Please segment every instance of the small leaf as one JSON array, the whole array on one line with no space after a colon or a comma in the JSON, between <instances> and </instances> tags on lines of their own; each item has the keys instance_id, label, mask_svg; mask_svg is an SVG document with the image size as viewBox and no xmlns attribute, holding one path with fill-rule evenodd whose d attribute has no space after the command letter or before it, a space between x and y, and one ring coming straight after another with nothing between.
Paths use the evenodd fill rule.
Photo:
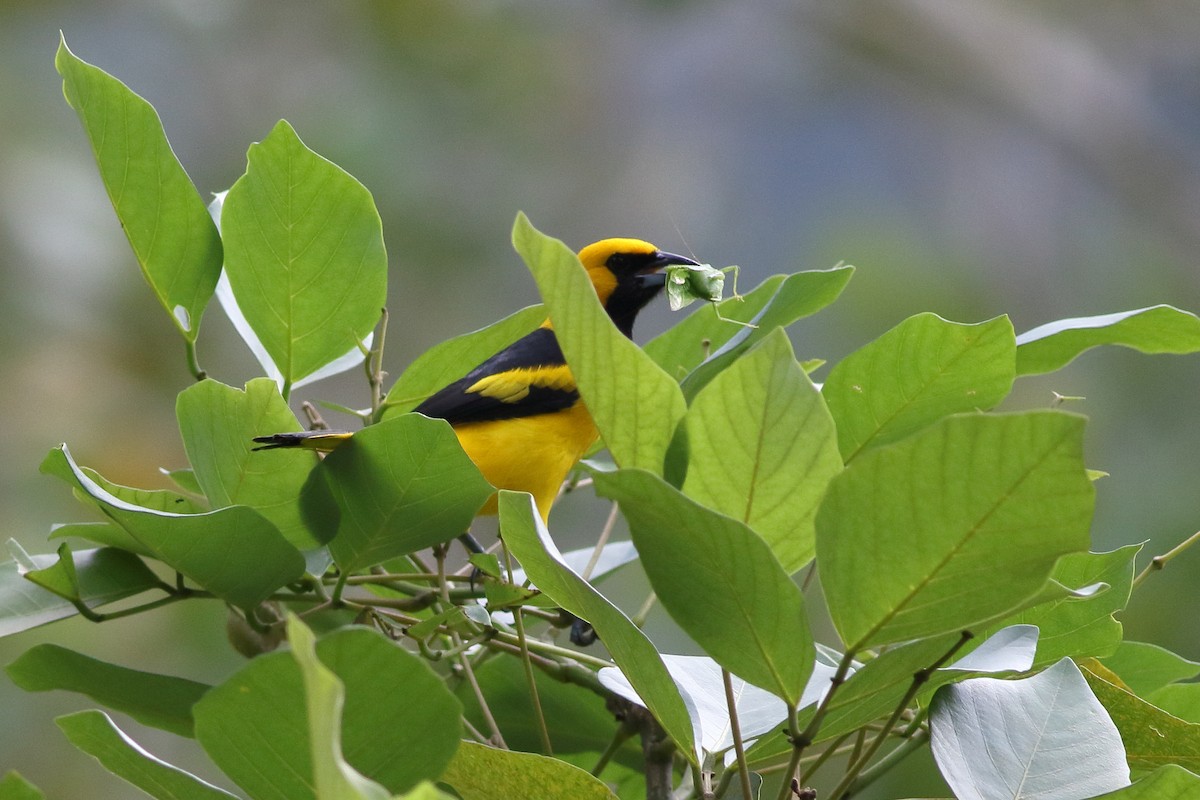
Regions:
<instances>
[{"instance_id":1,"label":"small leaf","mask_svg":"<svg viewBox=\"0 0 1200 800\"><path fill-rule=\"evenodd\" d=\"M364 428L326 457L313 473L313 482L323 481L316 490L310 486L305 492L322 492L327 487L341 512L336 534L328 547L339 567L350 572L455 538L467 530L471 521L493 490L463 451L449 425L443 420L432 420L416 414L407 414ZM316 531L324 538L332 538L329 530L320 529L329 522L323 519Z\"/></svg>"},{"instance_id":2,"label":"small leaf","mask_svg":"<svg viewBox=\"0 0 1200 800\"><path fill-rule=\"evenodd\" d=\"M744 522L767 542L787 573L793 573L811 560L815 550L814 516L830 480L842 468L833 421L820 394L796 362L786 334L778 328L750 352L719 375L696 395L686 417L689 460L683 492L705 506Z\"/></svg>"},{"instance_id":3,"label":"small leaf","mask_svg":"<svg viewBox=\"0 0 1200 800\"><path fill-rule=\"evenodd\" d=\"M117 727L107 715L100 711L88 710L56 718L56 722L73 744L82 751L94 757L106 769L159 800L212 800L234 796L148 753Z\"/></svg>"},{"instance_id":4,"label":"small leaf","mask_svg":"<svg viewBox=\"0 0 1200 800\"><path fill-rule=\"evenodd\" d=\"M1021 414L952 416L896 443L863 453L833 480L817 517L817 543L823 587L833 621L850 650L967 629L997 618L1040 590L1061 555L1086 549L1095 491L1085 475L1082 459L1083 418L1050 410Z\"/></svg>"},{"instance_id":5,"label":"small leaf","mask_svg":"<svg viewBox=\"0 0 1200 800\"><path fill-rule=\"evenodd\" d=\"M173 153L154 107L113 77L73 55L62 38L54 63L64 82L63 90L68 103L77 111L90 140L105 187L141 267L144 276L186 340L194 343L204 308L212 295L222 266L222 243L197 191Z\"/></svg>"},{"instance_id":6,"label":"small leaf","mask_svg":"<svg viewBox=\"0 0 1200 800\"><path fill-rule=\"evenodd\" d=\"M718 754L734 746L721 666L709 657L664 654L663 659L681 694L687 697L695 715L694 722L700 733L701 746L705 753ZM742 738L746 741L768 732L782 724L787 718L788 706L775 695L734 676L730 676ZM600 681L607 689L642 706L642 702L619 669L605 667L599 673ZM823 672L821 679L827 689L832 672Z\"/></svg>"},{"instance_id":7,"label":"small leaf","mask_svg":"<svg viewBox=\"0 0 1200 800\"><path fill-rule=\"evenodd\" d=\"M1104 666L1116 673L1132 692L1144 698L1159 689L1170 684L1196 677L1200 672L1200 663L1187 659L1157 645L1133 641L1123 641L1112 655L1100 659Z\"/></svg>"},{"instance_id":8,"label":"small leaf","mask_svg":"<svg viewBox=\"0 0 1200 800\"><path fill-rule=\"evenodd\" d=\"M55 563L47 567L24 572L24 577L31 582L69 601L80 601L81 592L71 551L68 544L64 543L58 549L56 554L58 559Z\"/></svg>"},{"instance_id":9,"label":"small leaf","mask_svg":"<svg viewBox=\"0 0 1200 800\"><path fill-rule=\"evenodd\" d=\"M1017 375L1025 375L1051 372L1063 367L1087 350L1102 345L1119 345L1147 353L1187 354L1200 351L1200 319L1193 314L1167 305L1156 306L1111 314L1061 320L1040 326L1017 337Z\"/></svg>"},{"instance_id":10,"label":"small leaf","mask_svg":"<svg viewBox=\"0 0 1200 800\"><path fill-rule=\"evenodd\" d=\"M423 661L373 631L359 627L342 629L323 638L315 647L321 662L335 673L345 688L341 746L347 762L361 774L397 793L409 789L420 781L438 777L459 745L461 706ZM214 763L256 800L305 800L314 797L312 748L302 675L291 652L274 652L255 658L226 681L212 689L194 707L196 737Z\"/></svg>"},{"instance_id":11,"label":"small leaf","mask_svg":"<svg viewBox=\"0 0 1200 800\"><path fill-rule=\"evenodd\" d=\"M598 297L577 257L562 242L538 232L523 214L519 214L513 229L513 243L537 282L560 345L575 378L580 393L606 446L620 466L642 468L661 475L665 456L677 425L687 408L678 384L658 367L640 348L618 331L601 306Z\"/></svg>"},{"instance_id":12,"label":"small leaf","mask_svg":"<svg viewBox=\"0 0 1200 800\"><path fill-rule=\"evenodd\" d=\"M991 409L1008 395L1014 379L1015 344L1012 323L1004 316L979 324L956 324L929 313L914 315L834 366L821 389L837 425L841 453L847 464L865 449L894 441L954 413Z\"/></svg>"},{"instance_id":13,"label":"small leaf","mask_svg":"<svg viewBox=\"0 0 1200 800\"><path fill-rule=\"evenodd\" d=\"M1025 680L976 679L941 688L934 697L931 712L931 747L940 771L959 800L997 800L1001 798L1036 797L1040 800L1076 800L1129 785L1129 770L1117 729L1073 662L1065 658L1050 669Z\"/></svg>"},{"instance_id":14,"label":"small leaf","mask_svg":"<svg viewBox=\"0 0 1200 800\"><path fill-rule=\"evenodd\" d=\"M210 379L194 384L178 396L176 410L184 445L198 484L215 509L241 504L253 508L274 525L285 539L298 549L308 550L321 546L328 538L318 538L306 523L300 505L301 489L315 464L312 459L293 454L253 451L253 436L300 430L299 426L273 381L262 378L248 382L243 392Z\"/></svg>"},{"instance_id":15,"label":"small leaf","mask_svg":"<svg viewBox=\"0 0 1200 800\"><path fill-rule=\"evenodd\" d=\"M9 770L0 781L0 800L45 800L44 796L40 790L13 770Z\"/></svg>"},{"instance_id":16,"label":"small leaf","mask_svg":"<svg viewBox=\"0 0 1200 800\"><path fill-rule=\"evenodd\" d=\"M1037 647L1039 634L1038 627L1031 625L1012 625L999 630L968 654L941 669L977 673L1022 672L1032 668Z\"/></svg>"},{"instance_id":17,"label":"small leaf","mask_svg":"<svg viewBox=\"0 0 1200 800\"><path fill-rule=\"evenodd\" d=\"M597 493L620 502L649 580L672 618L713 658L732 673L776 695L792 706L797 704L810 675L815 654L802 594L778 563L767 544L743 524L696 504L658 477L644 471L622 470L595 474Z\"/></svg>"},{"instance_id":18,"label":"small leaf","mask_svg":"<svg viewBox=\"0 0 1200 800\"><path fill-rule=\"evenodd\" d=\"M94 608L162 586L161 582L137 556L125 551L112 548L95 549L72 553L75 571L80 587L80 599L90 607ZM29 582L22 575L23 567L16 561L0 562L0 636L5 636L75 615L78 611L72 603ZM48 568L57 561L57 557L49 555L24 556L36 568ZM10 540L10 549L16 544Z\"/></svg>"},{"instance_id":19,"label":"small leaf","mask_svg":"<svg viewBox=\"0 0 1200 800\"><path fill-rule=\"evenodd\" d=\"M387 416L410 411L435 392L463 376L480 363L535 329L546 318L545 308L539 304L525 308L485 328L449 339L434 346L420 356L407 367L389 391L385 399L382 414Z\"/></svg>"},{"instance_id":20,"label":"small leaf","mask_svg":"<svg viewBox=\"0 0 1200 800\"><path fill-rule=\"evenodd\" d=\"M1190 800L1200 795L1200 777L1177 765L1166 765L1137 781L1129 787L1101 795L1093 800Z\"/></svg>"},{"instance_id":21,"label":"small leaf","mask_svg":"<svg viewBox=\"0 0 1200 800\"><path fill-rule=\"evenodd\" d=\"M111 493L74 463L65 444L51 450L41 467L43 472L60 478L90 498L99 510L120 526L158 559L196 582L205 589L239 607L255 606L281 586L301 576L305 568L303 556L265 519L249 507L235 506L202 514L184 514L161 511L132 504Z\"/></svg>"},{"instance_id":22,"label":"small leaf","mask_svg":"<svg viewBox=\"0 0 1200 800\"><path fill-rule=\"evenodd\" d=\"M628 677L644 703L689 760L698 760L697 742L688 710L653 644L626 616L567 566L536 511L531 495L501 490L499 494L500 531L504 541L525 568L528 576L540 589L566 610L591 624L605 644L616 663Z\"/></svg>"},{"instance_id":23,"label":"small leaf","mask_svg":"<svg viewBox=\"0 0 1200 800\"><path fill-rule=\"evenodd\" d=\"M138 671L103 662L53 644L40 644L27 651L6 667L7 674L14 683L25 691L65 690L82 693L111 709L127 714L143 724L188 737L192 736L192 707L211 686L176 677Z\"/></svg>"},{"instance_id":24,"label":"small leaf","mask_svg":"<svg viewBox=\"0 0 1200 800\"><path fill-rule=\"evenodd\" d=\"M1020 623L1036 625L1040 632L1035 667L1045 667L1065 657L1106 656L1121 642L1122 626L1113 616L1128 603L1134 572L1134 559L1141 545L1130 545L1108 553L1074 553L1061 557L1052 574L1052 581L1059 585L1077 588L1101 583L1109 586L1106 590L1083 597L1067 595L1040 602L997 623L997 627Z\"/></svg>"},{"instance_id":25,"label":"small leaf","mask_svg":"<svg viewBox=\"0 0 1200 800\"><path fill-rule=\"evenodd\" d=\"M706 384L775 328L788 326L800 319L815 313L835 301L853 274L854 268L848 266L822 271L799 272L788 276L781 282L777 291L756 315L749 320L753 327L742 327L686 376L682 385L685 396L690 402Z\"/></svg>"},{"instance_id":26,"label":"small leaf","mask_svg":"<svg viewBox=\"0 0 1200 800\"><path fill-rule=\"evenodd\" d=\"M347 353L356 350L374 329L386 300L386 260L380 219L369 192L349 174L307 148L287 122L281 120L263 141L249 147L247 172L230 188L221 212L221 229L225 247L225 268L237 305L284 379L284 387L290 386Z\"/></svg>"},{"instance_id":27,"label":"small leaf","mask_svg":"<svg viewBox=\"0 0 1200 800\"><path fill-rule=\"evenodd\" d=\"M605 784L585 771L555 758L494 748L467 741L461 746L440 780L452 787L462 800L494 800L498 798L530 797L542 800L617 800Z\"/></svg>"}]
</instances>

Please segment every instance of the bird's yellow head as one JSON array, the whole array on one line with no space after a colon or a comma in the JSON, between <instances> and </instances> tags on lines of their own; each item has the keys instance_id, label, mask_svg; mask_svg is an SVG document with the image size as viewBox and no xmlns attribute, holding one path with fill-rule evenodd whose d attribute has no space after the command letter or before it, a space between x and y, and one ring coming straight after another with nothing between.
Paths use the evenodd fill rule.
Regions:
<instances>
[{"instance_id":1,"label":"bird's yellow head","mask_svg":"<svg viewBox=\"0 0 1200 800\"><path fill-rule=\"evenodd\" d=\"M636 314L665 287L665 275L659 271L670 265L698 265L692 259L662 251L649 242L628 238L610 238L591 244L581 250L578 255L585 268L602 304L617 327L627 336L631 336Z\"/></svg>"}]
</instances>

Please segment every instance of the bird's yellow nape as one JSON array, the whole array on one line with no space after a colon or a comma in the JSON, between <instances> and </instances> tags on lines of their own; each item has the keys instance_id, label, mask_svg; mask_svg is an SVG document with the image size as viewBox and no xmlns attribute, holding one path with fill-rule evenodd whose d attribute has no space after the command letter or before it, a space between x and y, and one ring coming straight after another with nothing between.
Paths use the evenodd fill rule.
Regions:
<instances>
[{"instance_id":1,"label":"bird's yellow nape","mask_svg":"<svg viewBox=\"0 0 1200 800\"><path fill-rule=\"evenodd\" d=\"M609 238L590 244L579 251L578 257L585 268L602 304L606 303L609 297L618 285L618 277L609 266L610 259L617 254L645 255L649 256L657 251L656 246L643 240L632 238Z\"/></svg>"}]
</instances>

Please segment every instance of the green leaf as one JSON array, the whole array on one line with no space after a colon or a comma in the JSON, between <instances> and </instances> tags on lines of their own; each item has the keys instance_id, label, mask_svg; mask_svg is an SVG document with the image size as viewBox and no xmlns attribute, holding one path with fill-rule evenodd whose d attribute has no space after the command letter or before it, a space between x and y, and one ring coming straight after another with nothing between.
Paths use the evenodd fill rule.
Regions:
<instances>
[{"instance_id":1,"label":"green leaf","mask_svg":"<svg viewBox=\"0 0 1200 800\"><path fill-rule=\"evenodd\" d=\"M1200 777L1177 765L1166 765L1137 781L1129 787L1099 796L1094 800L1192 800L1200 795Z\"/></svg>"},{"instance_id":2,"label":"green leaf","mask_svg":"<svg viewBox=\"0 0 1200 800\"><path fill-rule=\"evenodd\" d=\"M1063 586L1079 588L1097 584L1107 584L1108 588L1085 597L1063 596L1039 603L1008 617L995 627L1021 623L1036 625L1040 632L1035 666L1040 668L1055 663L1063 657L1105 656L1111 653L1121 641L1122 626L1113 615L1124 609L1130 596L1134 570L1134 559L1141 545L1130 545L1108 553L1074 553L1061 557L1052 574L1051 580Z\"/></svg>"},{"instance_id":3,"label":"green leaf","mask_svg":"<svg viewBox=\"0 0 1200 800\"><path fill-rule=\"evenodd\" d=\"M1051 800L1074 800L1129 786L1129 770L1118 731L1073 662L1066 658L1048 670L1024 680L975 679L943 688L936 693L931 709L931 743L933 754L943 777L959 799L966 800L1020 796Z\"/></svg>"},{"instance_id":4,"label":"green leaf","mask_svg":"<svg viewBox=\"0 0 1200 800\"><path fill-rule=\"evenodd\" d=\"M50 567L59 559L51 555L27 555L10 539L8 547L18 549L20 559L28 562L24 566L17 560L0 563L0 636L5 636L75 615L77 610L74 604L26 580L22 573L30 568L41 569ZM94 608L162 586L161 582L138 557L126 551L110 548L73 552L74 568L80 588L80 599L90 607Z\"/></svg>"},{"instance_id":5,"label":"green leaf","mask_svg":"<svg viewBox=\"0 0 1200 800\"><path fill-rule=\"evenodd\" d=\"M554 758L528 753L497 749L467 741L462 744L441 780L453 788L463 800L498 800L502 798L530 797L546 800L617 800L615 796L603 782L581 769Z\"/></svg>"},{"instance_id":6,"label":"green leaf","mask_svg":"<svg viewBox=\"0 0 1200 800\"><path fill-rule=\"evenodd\" d=\"M1008 395L1014 379L1015 340L1011 322L1004 316L975 325L950 322L930 313L914 315L834 366L821 390L837 423L840 450L847 464L865 449L894 441L954 413L992 408Z\"/></svg>"},{"instance_id":7,"label":"green leaf","mask_svg":"<svg viewBox=\"0 0 1200 800\"><path fill-rule=\"evenodd\" d=\"M351 767L343 757L341 742L341 721L344 702L344 688L335 674L321 663L316 652L314 635L295 614L289 614L287 621L288 638L292 648L292 654L300 669L304 686L304 696L307 713L308 735L310 739L315 796L321 800L388 800L390 793L382 786L366 778Z\"/></svg>"},{"instance_id":8,"label":"green leaf","mask_svg":"<svg viewBox=\"0 0 1200 800\"><path fill-rule=\"evenodd\" d=\"M1145 699L1152 704L1175 717L1191 723L1200 723L1200 683L1175 683L1167 685L1149 694Z\"/></svg>"},{"instance_id":9,"label":"green leaf","mask_svg":"<svg viewBox=\"0 0 1200 800\"><path fill-rule=\"evenodd\" d=\"M777 327L785 327L826 307L836 300L853 274L854 268L847 266L824 271L801 272L787 276L772 297L750 321L754 327L742 327L713 352L684 379L681 387L689 401L710 381L731 363Z\"/></svg>"},{"instance_id":10,"label":"green leaf","mask_svg":"<svg viewBox=\"0 0 1200 800\"><path fill-rule=\"evenodd\" d=\"M444 341L427 350L407 367L389 391L385 399L382 414L387 416L410 411L435 392L463 376L480 363L535 329L546 318L545 308L540 304L525 308L485 328Z\"/></svg>"},{"instance_id":11,"label":"green leaf","mask_svg":"<svg viewBox=\"0 0 1200 800\"><path fill-rule=\"evenodd\" d=\"M392 418L358 432L323 460L312 476L319 488L305 490L311 492L329 490L341 513L335 537L328 546L340 569L352 571L452 539L466 531L471 521L493 491L461 448L450 426L443 420L431 420L415 413ZM317 529L326 538L330 531Z\"/></svg>"},{"instance_id":12,"label":"green leaf","mask_svg":"<svg viewBox=\"0 0 1200 800\"><path fill-rule=\"evenodd\" d=\"M235 506L202 514L183 514L161 511L132 504L112 494L74 463L65 444L51 450L41 467L43 472L60 478L90 498L99 510L120 526L158 559L197 583L203 588L239 607L255 606L281 586L301 576L305 568L303 556L265 519L249 507Z\"/></svg>"},{"instance_id":13,"label":"green leaf","mask_svg":"<svg viewBox=\"0 0 1200 800\"><path fill-rule=\"evenodd\" d=\"M687 408L678 384L629 339L619 332L605 313L579 259L560 241L546 236L535 229L523 214L519 214L513 229L513 243L536 280L558 340L601 437L619 466L639 467L661 475L665 456L677 425Z\"/></svg>"},{"instance_id":14,"label":"green leaf","mask_svg":"<svg viewBox=\"0 0 1200 800\"><path fill-rule=\"evenodd\" d=\"M1061 320L1040 326L1017 337L1017 355L1016 370L1018 375L1047 373L1065 366L1086 350L1102 345L1119 345L1147 353L1187 354L1200 351L1200 318L1193 314L1167 305L1156 306L1104 315Z\"/></svg>"},{"instance_id":15,"label":"green leaf","mask_svg":"<svg viewBox=\"0 0 1200 800\"><path fill-rule=\"evenodd\" d=\"M148 557L153 557L153 553L130 535L123 528L108 520L100 522L88 522L70 523L54 525L48 537L49 540L71 537L79 538L101 545L120 549Z\"/></svg>"},{"instance_id":16,"label":"green leaf","mask_svg":"<svg viewBox=\"0 0 1200 800\"><path fill-rule=\"evenodd\" d=\"M1021 414L952 416L899 442L863 453L833 480L817 517L817 546L823 586L831 616L848 649L853 650L971 628L1005 613L1038 591L1048 579L1059 556L1086 549L1095 493L1082 464L1083 417L1055 411L1038 411Z\"/></svg>"},{"instance_id":17,"label":"green leaf","mask_svg":"<svg viewBox=\"0 0 1200 800\"><path fill-rule=\"evenodd\" d=\"M500 529L503 539L535 585L563 608L591 624L644 703L687 758L694 761L698 758L696 738L687 708L653 644L624 614L562 562L562 557L537 513L529 494L501 490L499 494Z\"/></svg>"},{"instance_id":18,"label":"green leaf","mask_svg":"<svg viewBox=\"0 0 1200 800\"><path fill-rule=\"evenodd\" d=\"M1129 764L1133 769L1155 769L1170 763L1192 770L1200 770L1200 725L1176 718L1107 679L1103 674L1107 670L1094 662L1083 664L1083 674L1095 695L1110 715L1121 735Z\"/></svg>"},{"instance_id":19,"label":"green leaf","mask_svg":"<svg viewBox=\"0 0 1200 800\"><path fill-rule=\"evenodd\" d=\"M1105 667L1117 674L1125 685L1134 693L1144 698L1159 689L1173 683L1196 677L1200 672L1200 663L1187 659L1157 645L1133 641L1123 641L1112 655L1101 659Z\"/></svg>"},{"instance_id":20,"label":"green leaf","mask_svg":"<svg viewBox=\"0 0 1200 800\"><path fill-rule=\"evenodd\" d=\"M746 523L770 545L772 552L790 575L812 559L815 548L814 516L830 480L842 468L833 421L819 392L796 362L785 332L777 328L749 353L721 373L697 394L685 418L689 459L683 492L703 505Z\"/></svg>"},{"instance_id":21,"label":"green leaf","mask_svg":"<svg viewBox=\"0 0 1200 800\"><path fill-rule=\"evenodd\" d=\"M17 772L9 770L0 781L0 800L44 800L44 795L31 783L26 780Z\"/></svg>"},{"instance_id":22,"label":"green leaf","mask_svg":"<svg viewBox=\"0 0 1200 800\"><path fill-rule=\"evenodd\" d=\"M203 310L214 292L222 264L221 240L202 200L170 148L155 108L112 76L74 56L62 38L54 63L64 82L63 90L68 103L78 112L92 146L104 185L145 277L180 331L189 342L195 341Z\"/></svg>"},{"instance_id":23,"label":"green leaf","mask_svg":"<svg viewBox=\"0 0 1200 800\"><path fill-rule=\"evenodd\" d=\"M565 753L602 752L612 740L617 724L611 711L606 709L604 696L592 690L556 679L541 670L534 670L534 676L541 708L556 755ZM508 747L513 750L535 752L542 747L539 723L531 705L529 685L520 658L493 658L484 661L475 668L475 677ZM465 716L477 729L484 730L487 725L471 685L463 681L455 692L466 709ZM641 749L631 746L617 756L632 765L641 762Z\"/></svg>"},{"instance_id":24,"label":"green leaf","mask_svg":"<svg viewBox=\"0 0 1200 800\"><path fill-rule=\"evenodd\" d=\"M436 779L452 757L461 735L461 706L422 660L367 628L344 628L323 638L315 648L322 663L334 672L345 688L341 744L346 761L361 774L395 792L405 791L424 779ZM257 657L223 683L209 691L194 708L196 737L215 764L256 800L303 800L316 797L308 716L301 671L291 652L277 652Z\"/></svg>"},{"instance_id":25,"label":"green leaf","mask_svg":"<svg viewBox=\"0 0 1200 800\"><path fill-rule=\"evenodd\" d=\"M127 714L143 724L172 732L181 736L192 736L192 707L210 687L204 684L176 677L138 671L103 662L53 644L40 644L27 651L6 667L7 674L14 683L25 691L67 690L84 694L109 708Z\"/></svg>"},{"instance_id":26,"label":"green leaf","mask_svg":"<svg viewBox=\"0 0 1200 800\"><path fill-rule=\"evenodd\" d=\"M212 380L205 380L193 385L178 395L176 411L185 449L199 485L214 508L243 505L253 508L275 526L286 540L298 549L307 550L319 547L327 538L318 538L305 521L300 504L301 489L315 464L311 458L265 451L254 452L253 436L300 430L299 425L272 380L261 378L248 382L244 392Z\"/></svg>"},{"instance_id":27,"label":"green leaf","mask_svg":"<svg viewBox=\"0 0 1200 800\"><path fill-rule=\"evenodd\" d=\"M368 190L350 175L306 147L286 121L280 121L265 139L249 148L247 171L228 192L221 213L221 228L225 246L225 267L237 305L284 379L285 389L360 345L376 326L386 299L386 259L380 219Z\"/></svg>"},{"instance_id":28,"label":"green leaf","mask_svg":"<svg viewBox=\"0 0 1200 800\"><path fill-rule=\"evenodd\" d=\"M69 740L80 750L94 757L106 769L159 800L211 800L215 798L231 798L235 796L151 755L119 729L105 713L95 710L87 710L59 717L55 720Z\"/></svg>"},{"instance_id":29,"label":"green leaf","mask_svg":"<svg viewBox=\"0 0 1200 800\"><path fill-rule=\"evenodd\" d=\"M661 602L675 620L708 654L732 673L776 695L793 707L798 703L813 667L815 653L801 592L784 571L766 543L743 524L697 504L653 474L635 469L595 474L597 493L616 500L621 506L648 577Z\"/></svg>"}]
</instances>

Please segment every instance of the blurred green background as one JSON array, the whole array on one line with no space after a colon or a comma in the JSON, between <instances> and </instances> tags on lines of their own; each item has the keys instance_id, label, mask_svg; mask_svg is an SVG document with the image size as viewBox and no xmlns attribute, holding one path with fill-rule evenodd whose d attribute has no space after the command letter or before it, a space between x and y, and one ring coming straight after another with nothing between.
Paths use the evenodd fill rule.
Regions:
<instances>
[{"instance_id":1,"label":"blurred green background","mask_svg":"<svg viewBox=\"0 0 1200 800\"><path fill-rule=\"evenodd\" d=\"M106 2L0 2L0 384L8 417L0 512L3 534L44 553L49 525L86 516L64 487L36 472L48 447L66 440L79 460L117 481L147 487L165 485L158 469L185 463L174 420L174 395L189 383L181 342L142 279L104 192L80 123L64 101L52 61L60 28L77 55L115 75L157 107L177 154L203 195L226 188L244 171L246 147L287 117L308 145L358 177L373 193L383 219L391 269L387 365L394 375L426 347L536 301L533 282L507 243L516 211L575 247L609 235L638 236L718 266L740 263L742 288L774 273L852 263L860 270L838 305L793 329L798 356L835 361L915 312L930 310L961 322L1008 313L1020 333L1046 321L1165 303L1200 310L1200 14L1192 0L1154 2L935 0L568 2L504 0L311 3L279 0L120 0ZM1070 407L1090 415L1089 462L1112 475L1098 484L1095 550L1148 539L1145 556L1163 551L1200 527L1200 357L1149 357L1115 349L1089 353L1059 374L1020 383L1009 407L1045 406L1054 392L1087 397ZM215 683L241 663L224 642L223 611L216 603L196 603L100 627L72 620L0 641L2 664L38 641L66 642L97 657ZM25 695L0 677L0 770L16 767L53 797L131 797L135 792L69 747L51 718L89 703L67 695ZM1200 659L1195 591L1200 553L1185 555L1140 590L1124 617L1129 638L1154 641ZM216 378L239 386L257 370L215 303L203 320L200 359ZM127 724L149 750L215 778L189 742ZM586 540L599 526L594 505L572 498L558 514L557 534ZM365 387L356 374L299 391L298 395L365 405ZM945 793L919 757L903 779L904 794ZM642 316L639 339L673 323L664 303Z\"/></svg>"}]
</instances>

